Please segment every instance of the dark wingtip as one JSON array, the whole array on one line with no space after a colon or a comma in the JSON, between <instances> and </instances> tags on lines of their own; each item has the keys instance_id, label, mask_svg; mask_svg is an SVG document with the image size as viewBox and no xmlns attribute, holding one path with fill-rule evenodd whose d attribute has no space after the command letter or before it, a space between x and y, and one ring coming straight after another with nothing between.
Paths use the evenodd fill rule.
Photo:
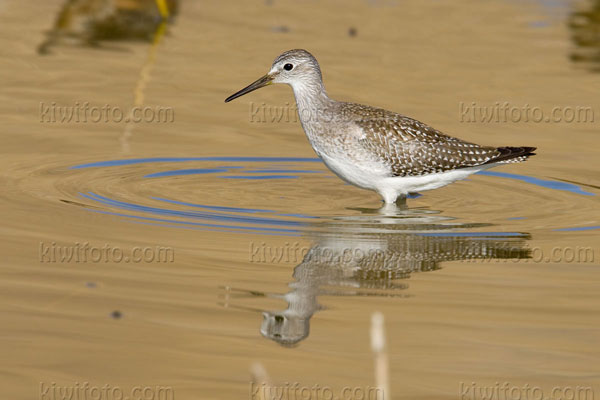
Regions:
<instances>
[{"instance_id":1,"label":"dark wingtip","mask_svg":"<svg viewBox=\"0 0 600 400\"><path fill-rule=\"evenodd\" d=\"M504 146L496 148L500 153L498 156L490 160L486 163L493 163L501 161L504 161L520 157L527 157L535 155L534 151L538 148L525 146L519 147Z\"/></svg>"}]
</instances>

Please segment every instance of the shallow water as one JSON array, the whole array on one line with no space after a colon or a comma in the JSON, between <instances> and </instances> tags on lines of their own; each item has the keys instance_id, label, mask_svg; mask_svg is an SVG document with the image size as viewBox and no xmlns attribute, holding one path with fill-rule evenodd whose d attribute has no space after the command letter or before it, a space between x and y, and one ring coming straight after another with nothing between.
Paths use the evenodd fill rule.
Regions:
<instances>
[{"instance_id":1,"label":"shallow water","mask_svg":"<svg viewBox=\"0 0 600 400\"><path fill-rule=\"evenodd\" d=\"M345 386L359 392L376 384L369 334L372 313L384 314L393 398L477 398L474 391L506 382L512 387L537 386L549 397L553 388L591 387L600 397L599 242L600 238L598 132L600 115L594 41L576 40L593 28L594 6L591 2L428 2L416 1L183 3L169 24L157 23L153 2L117 1L124 16L143 14L133 32L106 40L77 31L47 33L64 4L53 0L30 6L13 0L0 2L2 98L2 210L1 313L3 397L13 399L52 398L43 388L82 385L119 387L128 394L136 387L171 387L177 398L252 398L251 369L256 362L266 368L273 386L330 387L338 395ZM293 47L305 47L319 58L329 93L335 98L377 105L415 117L447 133L488 145L537 145L537 155L525 163L493 169L441 189L413 196L404 208L383 208L377 195L342 183L316 158L294 117L266 123L256 107L271 110L293 104L290 88L269 87L225 105L223 99L264 73L277 53ZM47 108L86 104L117 107L127 116L134 105L169 107L175 114L171 122L53 122ZM543 109L592 107L595 121L465 121L464 105L496 107L506 103Z\"/></svg>"}]
</instances>

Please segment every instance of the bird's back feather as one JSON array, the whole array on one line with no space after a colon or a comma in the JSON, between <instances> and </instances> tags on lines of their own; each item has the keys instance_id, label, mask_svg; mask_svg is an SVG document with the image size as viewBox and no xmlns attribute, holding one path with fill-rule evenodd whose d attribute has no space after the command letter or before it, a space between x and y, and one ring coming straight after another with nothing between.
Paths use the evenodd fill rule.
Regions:
<instances>
[{"instance_id":1,"label":"bird's back feather","mask_svg":"<svg viewBox=\"0 0 600 400\"><path fill-rule=\"evenodd\" d=\"M378 158L389 167L392 176L416 176L443 172L451 170L501 162L519 162L534 154L535 147L501 147L483 146L458 139L447 135L421 122L394 112L353 103L339 103L346 118L350 118L362 131L363 135L359 140L364 149Z\"/></svg>"}]
</instances>

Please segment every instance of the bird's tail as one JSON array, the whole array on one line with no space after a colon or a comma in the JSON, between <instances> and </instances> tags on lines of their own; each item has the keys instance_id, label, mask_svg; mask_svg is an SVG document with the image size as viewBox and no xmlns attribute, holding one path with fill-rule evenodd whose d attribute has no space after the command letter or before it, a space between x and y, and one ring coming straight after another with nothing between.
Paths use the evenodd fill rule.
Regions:
<instances>
[{"instance_id":1,"label":"bird's tail","mask_svg":"<svg viewBox=\"0 0 600 400\"><path fill-rule=\"evenodd\" d=\"M507 146L503 147L498 147L497 149L500 153L499 155L489 160L484 164L499 163L516 163L524 161L529 157L535 155L534 150L536 150L536 147L512 147Z\"/></svg>"}]
</instances>

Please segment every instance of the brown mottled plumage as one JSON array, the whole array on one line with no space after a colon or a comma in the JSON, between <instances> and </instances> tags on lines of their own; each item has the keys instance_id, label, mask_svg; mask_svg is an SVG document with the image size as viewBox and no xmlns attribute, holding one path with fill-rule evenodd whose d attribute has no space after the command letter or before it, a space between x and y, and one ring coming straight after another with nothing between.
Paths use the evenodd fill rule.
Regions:
<instances>
[{"instance_id":1,"label":"brown mottled plumage","mask_svg":"<svg viewBox=\"0 0 600 400\"><path fill-rule=\"evenodd\" d=\"M366 136L359 141L365 148L375 154L390 167L391 176L416 176L447 171L459 168L472 167L497 162L519 162L533 154L534 147L500 147L482 146L451 137L421 122L405 116L385 110L352 103L343 103L342 108L346 110L345 115L353 114L355 118L355 123L362 128Z\"/></svg>"}]
</instances>

